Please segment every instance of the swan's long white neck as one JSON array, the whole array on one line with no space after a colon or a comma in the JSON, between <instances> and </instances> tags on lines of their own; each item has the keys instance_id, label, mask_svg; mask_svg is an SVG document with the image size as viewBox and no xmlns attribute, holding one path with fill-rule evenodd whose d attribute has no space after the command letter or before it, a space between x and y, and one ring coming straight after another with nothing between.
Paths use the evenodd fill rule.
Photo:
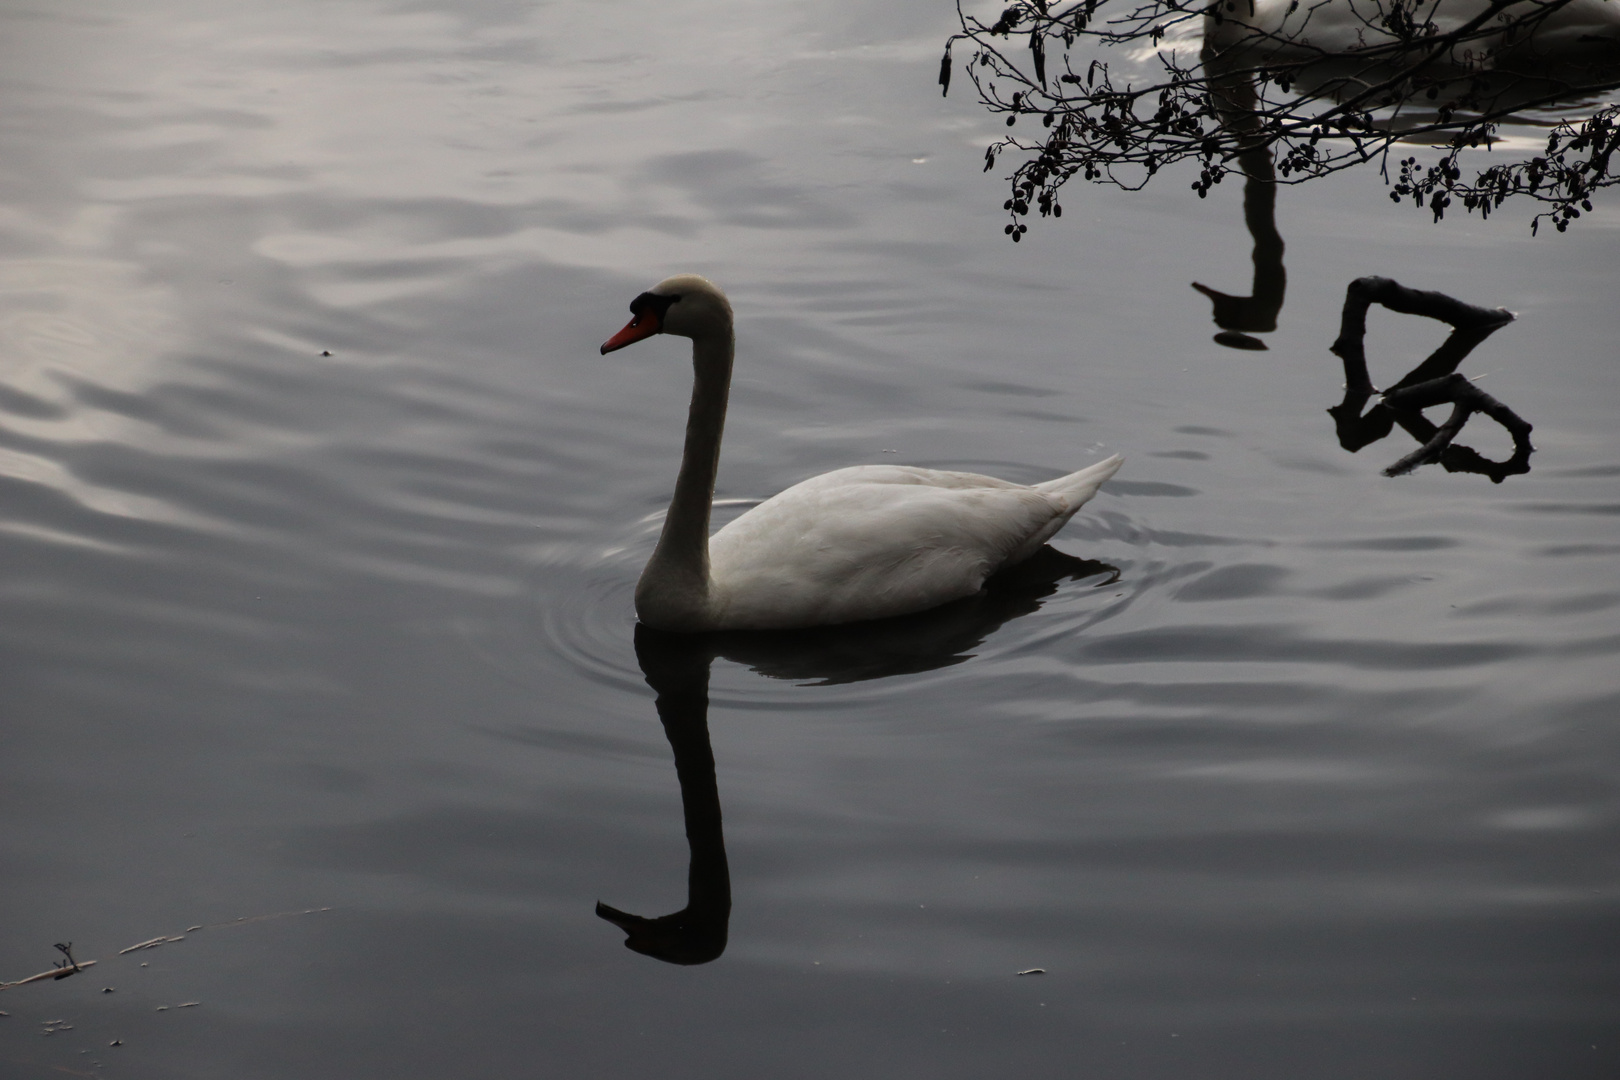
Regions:
<instances>
[{"instance_id":1,"label":"swan's long white neck","mask_svg":"<svg viewBox=\"0 0 1620 1080\"><path fill-rule=\"evenodd\" d=\"M729 321L693 338L694 384L679 475L658 544L639 580L636 592L636 608L643 621L659 629L701 629L709 617L711 584L708 548L709 524L734 356L734 333Z\"/></svg>"}]
</instances>

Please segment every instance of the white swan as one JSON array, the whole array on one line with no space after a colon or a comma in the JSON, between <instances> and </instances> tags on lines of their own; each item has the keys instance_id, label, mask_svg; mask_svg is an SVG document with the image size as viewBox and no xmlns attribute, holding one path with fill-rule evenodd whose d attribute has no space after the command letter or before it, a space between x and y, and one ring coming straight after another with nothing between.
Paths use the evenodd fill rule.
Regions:
<instances>
[{"instance_id":1,"label":"white swan","mask_svg":"<svg viewBox=\"0 0 1620 1080\"><path fill-rule=\"evenodd\" d=\"M661 332L693 340L694 387L679 475L660 539L636 587L635 604L639 619L654 629L679 632L796 628L869 620L920 611L977 593L990 573L1034 555L1124 461L1118 455L1067 476L1030 487L975 474L886 465L850 467L810 478L763 502L709 537L708 527L734 354L732 310L721 289L699 275L669 277L631 302L632 321L600 347L604 354Z\"/></svg>"}]
</instances>

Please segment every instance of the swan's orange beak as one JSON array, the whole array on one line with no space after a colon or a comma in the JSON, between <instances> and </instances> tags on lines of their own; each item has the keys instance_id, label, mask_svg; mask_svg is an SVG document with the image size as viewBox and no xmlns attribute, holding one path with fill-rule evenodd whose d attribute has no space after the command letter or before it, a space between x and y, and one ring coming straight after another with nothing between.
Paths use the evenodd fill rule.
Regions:
<instances>
[{"instance_id":1,"label":"swan's orange beak","mask_svg":"<svg viewBox=\"0 0 1620 1080\"><path fill-rule=\"evenodd\" d=\"M651 310L644 310L638 314L617 333L601 345L600 352L604 355L660 332L662 323L656 312Z\"/></svg>"}]
</instances>

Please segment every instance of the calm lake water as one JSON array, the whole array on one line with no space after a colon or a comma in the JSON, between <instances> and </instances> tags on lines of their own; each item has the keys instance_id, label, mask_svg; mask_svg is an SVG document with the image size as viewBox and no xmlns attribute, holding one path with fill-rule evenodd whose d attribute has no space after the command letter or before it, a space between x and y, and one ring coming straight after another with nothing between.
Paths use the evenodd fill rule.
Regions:
<instances>
[{"instance_id":1,"label":"calm lake water","mask_svg":"<svg viewBox=\"0 0 1620 1080\"><path fill-rule=\"evenodd\" d=\"M1488 223L1393 208L1370 170L1278 194L1288 294L1267 352L1224 349L1194 280L1241 295L1253 271L1237 181L1198 201L1174 176L1139 194L1071 188L1063 217L1006 242L999 175L981 173L984 144L1005 130L959 86L943 101L934 81L950 3L146 1L8 3L0 20L0 541L4 570L0 980L49 969L61 941L95 969L0 993L0 1075L130 1078L502 1077L1614 1078L1620 1064L1620 205L1535 239L1512 203ZM718 518L820 470L883 460L1045 479L1120 451L1128 462L1054 545L1100 564L879 631L671 646L636 633L630 594L672 485L691 374L681 339L598 356L637 292L674 271L707 273L732 294L740 343ZM1532 472L1500 483L1431 466L1394 480L1380 471L1416 445L1400 432L1351 456L1333 434L1344 372L1329 351L1347 283L1369 273L1519 314L1462 365L1535 427ZM1440 324L1374 309L1367 341L1375 381L1385 386L1442 340ZM678 911L695 900L661 947L701 966L631 952L595 903L650 917ZM1505 458L1507 434L1478 416L1459 440Z\"/></svg>"}]
</instances>

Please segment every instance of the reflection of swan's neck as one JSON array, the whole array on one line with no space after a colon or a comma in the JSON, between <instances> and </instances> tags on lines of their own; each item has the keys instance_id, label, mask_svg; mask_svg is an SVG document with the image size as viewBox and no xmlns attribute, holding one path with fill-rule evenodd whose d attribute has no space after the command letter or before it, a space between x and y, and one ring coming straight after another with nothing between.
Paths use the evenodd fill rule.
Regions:
<instances>
[{"instance_id":1,"label":"reflection of swan's neck","mask_svg":"<svg viewBox=\"0 0 1620 1080\"><path fill-rule=\"evenodd\" d=\"M660 711L673 752L682 799L684 824L689 846L688 902L686 910L696 933L704 938L717 954L724 947L731 903L728 861L724 846L722 818L715 763L706 721L707 687L702 688L701 701L689 709L690 715L674 716L676 710L665 705Z\"/></svg>"},{"instance_id":2,"label":"reflection of swan's neck","mask_svg":"<svg viewBox=\"0 0 1620 1080\"><path fill-rule=\"evenodd\" d=\"M707 963L722 955L727 943L731 893L714 759L707 726L708 688L710 656L699 639L663 634L638 625L635 634L636 654L649 684L656 692L656 709L674 755L690 856L686 907L657 919L637 916L598 902L596 914L625 930L627 948L670 963L688 965Z\"/></svg>"},{"instance_id":3,"label":"reflection of swan's neck","mask_svg":"<svg viewBox=\"0 0 1620 1080\"><path fill-rule=\"evenodd\" d=\"M694 385L679 476L658 544L638 583L635 605L644 620L673 630L686 623L696 630L707 612L710 584L708 548L709 522L733 364L734 339L730 320L693 340Z\"/></svg>"},{"instance_id":4,"label":"reflection of swan's neck","mask_svg":"<svg viewBox=\"0 0 1620 1080\"><path fill-rule=\"evenodd\" d=\"M1247 334L1275 331L1286 290L1286 272L1283 265L1284 243L1275 223L1276 177L1272 148L1264 140L1253 73L1234 67L1233 61L1206 44L1202 54L1221 126L1243 137L1245 144L1236 158L1244 177L1244 218L1253 241L1253 274L1250 296L1232 296L1196 282L1193 287L1213 301L1215 322L1225 331L1215 340L1231 347L1265 349L1265 344Z\"/></svg>"}]
</instances>

